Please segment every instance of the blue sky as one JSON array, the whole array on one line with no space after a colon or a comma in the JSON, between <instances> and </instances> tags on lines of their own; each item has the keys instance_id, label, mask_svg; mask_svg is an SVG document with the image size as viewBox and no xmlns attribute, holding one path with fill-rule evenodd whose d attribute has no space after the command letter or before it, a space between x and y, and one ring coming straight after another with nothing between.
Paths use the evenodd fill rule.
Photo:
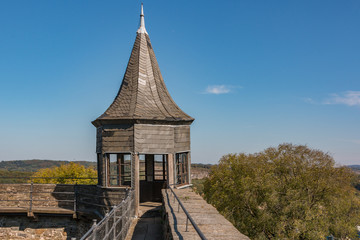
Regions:
<instances>
[{"instance_id":1,"label":"blue sky","mask_svg":"<svg viewBox=\"0 0 360 240\"><path fill-rule=\"evenodd\" d=\"M241 152L252 153L286 142L305 145L330 153L339 164L360 164L360 1L355 0L343 1L201 1L144 1L146 27L149 34L164 78L170 93L179 106L187 113L196 119L192 126L192 162L216 163L223 154ZM140 1L40 1L2 1L0 5L0 101L1 116L0 160L30 159L95 160L95 129L90 122L104 112L111 103L118 91L138 28Z\"/></svg>"}]
</instances>

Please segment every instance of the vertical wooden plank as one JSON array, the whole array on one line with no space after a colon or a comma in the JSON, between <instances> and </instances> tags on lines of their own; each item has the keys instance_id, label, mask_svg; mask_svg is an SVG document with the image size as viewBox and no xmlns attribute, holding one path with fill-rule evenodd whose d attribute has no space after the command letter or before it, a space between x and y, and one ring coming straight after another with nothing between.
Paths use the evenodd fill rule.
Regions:
<instances>
[{"instance_id":1,"label":"vertical wooden plank","mask_svg":"<svg viewBox=\"0 0 360 240\"><path fill-rule=\"evenodd\" d=\"M139 155L137 152L134 157L135 157L134 166L134 184L135 196L134 200L135 206L135 216L139 216L139 211L140 193L139 175L140 166L139 165Z\"/></svg>"},{"instance_id":2,"label":"vertical wooden plank","mask_svg":"<svg viewBox=\"0 0 360 240\"><path fill-rule=\"evenodd\" d=\"M167 179L165 179L166 171L166 164L167 158L166 160L166 155L162 155L162 161L163 159L162 163L162 167L163 173L162 172L163 180L162 178L163 181Z\"/></svg>"},{"instance_id":3,"label":"vertical wooden plank","mask_svg":"<svg viewBox=\"0 0 360 240\"><path fill-rule=\"evenodd\" d=\"M168 161L168 185L172 187L173 187L174 181L174 156L173 154L169 154L167 155Z\"/></svg>"},{"instance_id":4,"label":"vertical wooden plank","mask_svg":"<svg viewBox=\"0 0 360 240\"><path fill-rule=\"evenodd\" d=\"M147 181L150 182L154 181L154 155L150 154L146 154L145 157L147 172Z\"/></svg>"}]
</instances>

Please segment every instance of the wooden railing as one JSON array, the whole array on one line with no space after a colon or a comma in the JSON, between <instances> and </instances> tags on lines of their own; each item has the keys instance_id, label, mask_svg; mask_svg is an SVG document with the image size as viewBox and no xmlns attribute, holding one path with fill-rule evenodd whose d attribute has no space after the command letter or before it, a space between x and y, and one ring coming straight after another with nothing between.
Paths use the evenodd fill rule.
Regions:
<instances>
[{"instance_id":1,"label":"wooden railing","mask_svg":"<svg viewBox=\"0 0 360 240\"><path fill-rule=\"evenodd\" d=\"M118 205L113 207L113 209L108 213L105 216L98 224L95 220L94 223L90 230L80 239L83 240L99 240L97 239L107 240L114 239L121 240L125 239L128 231L130 227L132 221L135 214L134 199L134 195L135 195L133 190L129 190L125 199Z\"/></svg>"}]
</instances>

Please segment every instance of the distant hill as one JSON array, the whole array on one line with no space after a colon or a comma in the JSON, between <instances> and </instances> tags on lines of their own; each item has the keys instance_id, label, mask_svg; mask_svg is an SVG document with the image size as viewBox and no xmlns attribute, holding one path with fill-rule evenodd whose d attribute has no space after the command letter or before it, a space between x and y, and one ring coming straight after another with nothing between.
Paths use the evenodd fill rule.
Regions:
<instances>
[{"instance_id":1,"label":"distant hill","mask_svg":"<svg viewBox=\"0 0 360 240\"><path fill-rule=\"evenodd\" d=\"M360 165L350 165L346 166L353 170L356 174L360 174Z\"/></svg>"},{"instance_id":2,"label":"distant hill","mask_svg":"<svg viewBox=\"0 0 360 240\"><path fill-rule=\"evenodd\" d=\"M354 170L360 170L360 165L348 165L346 166Z\"/></svg>"},{"instance_id":3,"label":"distant hill","mask_svg":"<svg viewBox=\"0 0 360 240\"><path fill-rule=\"evenodd\" d=\"M46 168L56 167L61 165L70 163L70 161L56 160L41 160L35 159L33 160L21 160L5 161L1 161L0 164L0 169L3 170L11 171L30 172L35 172L39 170L39 169ZM86 167L92 166L96 168L96 162L84 161L73 161L75 162L85 166Z\"/></svg>"},{"instance_id":4,"label":"distant hill","mask_svg":"<svg viewBox=\"0 0 360 240\"><path fill-rule=\"evenodd\" d=\"M191 178L194 179L203 179L209 176L210 170L213 165L209 164L193 163L191 165Z\"/></svg>"}]
</instances>

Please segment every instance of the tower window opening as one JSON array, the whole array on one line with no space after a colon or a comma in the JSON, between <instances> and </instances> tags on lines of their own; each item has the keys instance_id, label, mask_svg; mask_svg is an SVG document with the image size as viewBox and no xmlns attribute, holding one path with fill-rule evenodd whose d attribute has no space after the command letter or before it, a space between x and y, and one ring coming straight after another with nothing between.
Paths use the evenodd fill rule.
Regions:
<instances>
[{"instance_id":1,"label":"tower window opening","mask_svg":"<svg viewBox=\"0 0 360 240\"><path fill-rule=\"evenodd\" d=\"M155 155L154 158L154 180L157 181L166 181L167 179L166 159L166 155Z\"/></svg>"},{"instance_id":2,"label":"tower window opening","mask_svg":"<svg viewBox=\"0 0 360 240\"><path fill-rule=\"evenodd\" d=\"M185 184L189 183L188 168L189 168L188 163L188 154L187 152L185 153L177 153L176 156L176 184Z\"/></svg>"},{"instance_id":3,"label":"tower window opening","mask_svg":"<svg viewBox=\"0 0 360 240\"><path fill-rule=\"evenodd\" d=\"M108 180L109 186L130 186L131 184L131 154L107 154L108 164Z\"/></svg>"}]
</instances>

